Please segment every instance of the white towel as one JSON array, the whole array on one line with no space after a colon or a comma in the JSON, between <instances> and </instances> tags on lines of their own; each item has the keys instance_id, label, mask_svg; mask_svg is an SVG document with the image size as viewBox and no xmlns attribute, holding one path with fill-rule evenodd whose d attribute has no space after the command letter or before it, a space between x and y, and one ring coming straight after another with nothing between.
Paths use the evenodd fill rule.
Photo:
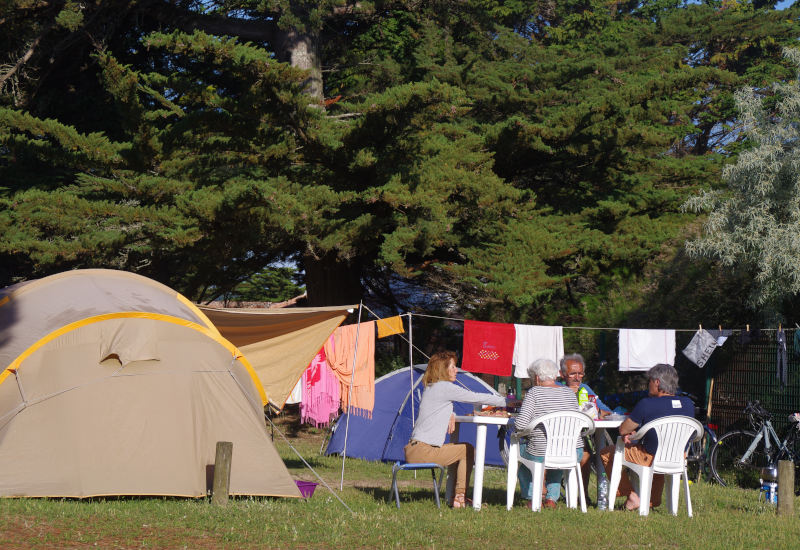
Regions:
<instances>
[{"instance_id":1,"label":"white towel","mask_svg":"<svg viewBox=\"0 0 800 550\"><path fill-rule=\"evenodd\" d=\"M620 329L619 338L619 371L647 371L658 363L674 365L675 355L675 330L624 329Z\"/></svg>"},{"instance_id":2,"label":"white towel","mask_svg":"<svg viewBox=\"0 0 800 550\"><path fill-rule=\"evenodd\" d=\"M303 390L303 382L301 378L295 386L292 391L292 392L286 401L286 404L294 404L302 402Z\"/></svg>"},{"instance_id":3,"label":"white towel","mask_svg":"<svg viewBox=\"0 0 800 550\"><path fill-rule=\"evenodd\" d=\"M557 363L564 354L563 335L563 326L546 326L515 324L516 336L513 356L514 376L518 378L528 378L527 370L531 363L540 358L550 359Z\"/></svg>"}]
</instances>

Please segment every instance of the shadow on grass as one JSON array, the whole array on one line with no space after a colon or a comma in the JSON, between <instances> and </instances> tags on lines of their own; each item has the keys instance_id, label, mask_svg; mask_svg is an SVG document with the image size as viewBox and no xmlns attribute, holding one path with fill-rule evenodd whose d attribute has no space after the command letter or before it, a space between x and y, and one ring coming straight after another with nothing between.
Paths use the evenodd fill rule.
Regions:
<instances>
[{"instance_id":1,"label":"shadow on grass","mask_svg":"<svg viewBox=\"0 0 800 550\"><path fill-rule=\"evenodd\" d=\"M405 503L421 501L428 501L435 506L432 483L430 487L399 487L399 493L401 506ZM387 479L386 487L356 486L355 489L367 495L371 496L374 500L387 502L394 505L394 495L391 490L391 478ZM483 504L501 506L505 506L506 502L506 493L505 489L484 487L482 498ZM514 506L523 506L524 502L517 493L515 496ZM440 492L440 500L443 507L445 507L445 489L443 486ZM469 489L471 494L472 488Z\"/></svg>"},{"instance_id":2,"label":"shadow on grass","mask_svg":"<svg viewBox=\"0 0 800 550\"><path fill-rule=\"evenodd\" d=\"M287 458L282 460L288 469L305 469L306 465L298 458ZM305 461L312 467L316 469L325 467L326 465L316 458L312 456L304 456Z\"/></svg>"},{"instance_id":3,"label":"shadow on grass","mask_svg":"<svg viewBox=\"0 0 800 550\"><path fill-rule=\"evenodd\" d=\"M399 487L399 493L401 506L406 503L421 501L427 501L435 506L433 490L432 486L428 489L413 487ZM391 480L388 480L387 488L377 487L366 487L356 486L355 488L365 494L371 496L374 500L386 502L395 507L395 498L390 486ZM443 507L445 505L444 498L444 490L440 495L440 499Z\"/></svg>"}]
</instances>

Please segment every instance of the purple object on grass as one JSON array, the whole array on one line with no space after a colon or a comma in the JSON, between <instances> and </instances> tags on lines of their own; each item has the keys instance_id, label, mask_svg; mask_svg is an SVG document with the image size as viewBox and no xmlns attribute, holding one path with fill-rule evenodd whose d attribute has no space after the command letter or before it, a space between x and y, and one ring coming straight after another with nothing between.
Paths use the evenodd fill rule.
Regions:
<instances>
[{"instance_id":1,"label":"purple object on grass","mask_svg":"<svg viewBox=\"0 0 800 550\"><path fill-rule=\"evenodd\" d=\"M315 489L318 484L314 482L296 480L295 482L297 486L300 491L303 498L309 498L314 494Z\"/></svg>"}]
</instances>

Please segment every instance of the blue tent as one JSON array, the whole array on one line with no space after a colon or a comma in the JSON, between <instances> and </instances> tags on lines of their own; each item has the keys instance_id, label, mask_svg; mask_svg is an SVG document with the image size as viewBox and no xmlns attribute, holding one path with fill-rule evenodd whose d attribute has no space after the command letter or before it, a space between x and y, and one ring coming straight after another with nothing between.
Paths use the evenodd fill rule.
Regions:
<instances>
[{"instance_id":1,"label":"blue tent","mask_svg":"<svg viewBox=\"0 0 800 550\"><path fill-rule=\"evenodd\" d=\"M356 415L342 414L333 427L333 433L326 449L326 454L343 454L345 445L345 433L347 430L347 443L346 454L348 458L359 458L367 460L391 462L404 459L403 448L409 441L413 426L411 414L416 419L423 390L421 379L426 365L417 365L393 371L375 381L375 405L371 419ZM497 426L490 425L487 432L485 465L504 466L497 444ZM459 370L456 383L473 392L497 394L489 385L466 371ZM460 424L459 440L475 444L476 427L472 424ZM457 415L470 414L473 410L473 404L455 403L454 408ZM349 416L349 426L346 431Z\"/></svg>"}]
</instances>

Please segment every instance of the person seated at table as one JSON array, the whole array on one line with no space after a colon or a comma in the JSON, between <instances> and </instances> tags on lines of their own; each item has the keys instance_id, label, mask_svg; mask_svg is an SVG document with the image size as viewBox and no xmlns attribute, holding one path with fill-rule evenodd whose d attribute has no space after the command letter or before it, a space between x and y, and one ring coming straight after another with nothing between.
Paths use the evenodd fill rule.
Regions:
<instances>
[{"instance_id":1,"label":"person seated at table","mask_svg":"<svg viewBox=\"0 0 800 550\"><path fill-rule=\"evenodd\" d=\"M532 363L527 370L533 385L526 394L515 422L515 430L525 430L537 418L545 414L562 411L578 411L578 403L574 392L569 388L556 383L559 371L555 362L549 359L538 359ZM524 448L520 446L520 454L527 459L543 463L546 450L546 436L543 426L538 425ZM562 470L547 470L545 475L546 491L543 507L555 508L561 492ZM528 501L527 505L530 509L533 496L532 473L525 465L520 464L518 475L522 497ZM576 441L576 452L579 460L583 453L583 441L579 436Z\"/></svg>"},{"instance_id":2,"label":"person seated at table","mask_svg":"<svg viewBox=\"0 0 800 550\"><path fill-rule=\"evenodd\" d=\"M455 416L453 412L453 402L461 402L479 405L506 406L516 402L497 395L473 392L455 384L457 373L457 353L450 351L435 353L429 360L422 382L425 387L420 404L418 416L409 442L404 448L406 462L423 463L434 463L449 467L447 475L456 477L454 498L449 504L456 509L466 507L466 494L474 462L474 448L470 443L444 444L446 435L453 432L455 425Z\"/></svg>"},{"instance_id":3,"label":"person seated at table","mask_svg":"<svg viewBox=\"0 0 800 550\"><path fill-rule=\"evenodd\" d=\"M641 426L651 421L667 416L680 415L694 418L694 404L688 397L675 396L678 386L678 373L673 366L666 364L657 364L648 371L648 392L649 396L639 401L630 414L628 418L624 420L619 429L620 435L624 437L625 447L625 460L648 467L652 462L658 445L657 434L651 430L641 441L636 442L629 437ZM623 468L617 494L613 496L626 496L626 509L631 510L637 509L640 503L639 495L634 491L626 472ZM653 475L650 507L657 507L661 502L665 476L660 474ZM599 452L607 474L610 480L616 445L609 445Z\"/></svg>"},{"instance_id":4,"label":"person seated at table","mask_svg":"<svg viewBox=\"0 0 800 550\"><path fill-rule=\"evenodd\" d=\"M563 381L562 383L573 391L577 395L581 389L585 389L587 394L596 396L596 402L600 418L602 418L612 413L612 411L587 384L583 383L583 379L585 374L585 361L581 354L575 353L566 355L560 359L560 374ZM588 496L588 487L591 468L591 461L592 453L584 446L584 451L581 461L581 467L584 490L584 494Z\"/></svg>"}]
</instances>

